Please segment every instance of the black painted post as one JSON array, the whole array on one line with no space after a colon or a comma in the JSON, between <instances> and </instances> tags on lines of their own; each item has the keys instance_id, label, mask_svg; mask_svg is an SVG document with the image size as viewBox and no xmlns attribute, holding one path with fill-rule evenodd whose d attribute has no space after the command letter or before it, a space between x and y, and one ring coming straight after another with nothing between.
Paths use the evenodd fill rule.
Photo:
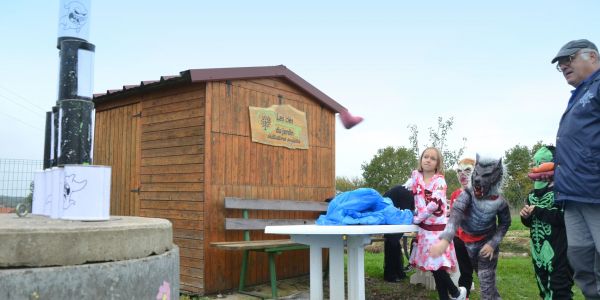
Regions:
<instances>
[{"instance_id":1,"label":"black painted post","mask_svg":"<svg viewBox=\"0 0 600 300\"><path fill-rule=\"evenodd\" d=\"M52 149L50 160L51 158L51 166L53 167L57 166L59 151L58 153L59 147L58 148L59 142L59 131L60 127L59 110L58 106L53 106L52 109L52 128L51 139L52 145L51 149Z\"/></svg>"},{"instance_id":2,"label":"black painted post","mask_svg":"<svg viewBox=\"0 0 600 300\"><path fill-rule=\"evenodd\" d=\"M59 89L58 101L69 99L80 99L91 100L91 94L81 90L91 83L91 74L79 74L80 69L86 60L82 60L82 64L80 64L80 54L90 53L94 53L95 49L94 45L81 40L73 39L65 39L61 40L60 55ZM83 83L84 86L79 86Z\"/></svg>"},{"instance_id":3,"label":"black painted post","mask_svg":"<svg viewBox=\"0 0 600 300\"><path fill-rule=\"evenodd\" d=\"M43 161L43 169L47 169L51 167L52 163L50 158L51 152L51 141L52 135L51 137L52 116L52 112L46 112L45 133Z\"/></svg>"},{"instance_id":4,"label":"black painted post","mask_svg":"<svg viewBox=\"0 0 600 300\"><path fill-rule=\"evenodd\" d=\"M62 166L69 164L92 164L91 146L93 133L92 125L94 105L92 99L93 58L95 49L94 45L87 42L89 27L90 5L89 0L75 1L61 0L60 9L59 36L57 42L60 53L59 87L57 104L58 108L58 140L57 165Z\"/></svg>"},{"instance_id":5,"label":"black painted post","mask_svg":"<svg viewBox=\"0 0 600 300\"><path fill-rule=\"evenodd\" d=\"M60 153L58 160L58 166L69 164L91 164L91 140L93 133L92 122L94 103L88 100L68 99L59 101L59 106L61 114L61 121L60 125L61 129Z\"/></svg>"}]
</instances>

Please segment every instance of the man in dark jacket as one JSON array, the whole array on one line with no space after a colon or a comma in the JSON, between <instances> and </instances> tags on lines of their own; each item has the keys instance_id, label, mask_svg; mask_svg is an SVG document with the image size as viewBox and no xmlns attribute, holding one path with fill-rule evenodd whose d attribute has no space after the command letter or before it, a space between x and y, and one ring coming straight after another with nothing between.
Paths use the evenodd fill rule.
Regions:
<instances>
[{"instance_id":1,"label":"man in dark jacket","mask_svg":"<svg viewBox=\"0 0 600 300\"><path fill-rule=\"evenodd\" d=\"M404 270L404 260L400 244L403 234L388 234L384 235L384 280L391 282L396 282L406 277ZM383 196L391 199L394 204L394 206L400 209L408 209L414 212L414 198L412 192L408 190L402 185L397 185L386 192Z\"/></svg>"},{"instance_id":2,"label":"man in dark jacket","mask_svg":"<svg viewBox=\"0 0 600 300\"><path fill-rule=\"evenodd\" d=\"M564 204L564 214L568 245L568 258L574 271L574 279L587 299L600 299L600 208L600 65L598 49L592 42L584 39L571 41L564 45L551 61L563 75L569 85L574 87L566 109L562 116L556 138L555 175L555 201L560 204Z\"/></svg>"}]
</instances>

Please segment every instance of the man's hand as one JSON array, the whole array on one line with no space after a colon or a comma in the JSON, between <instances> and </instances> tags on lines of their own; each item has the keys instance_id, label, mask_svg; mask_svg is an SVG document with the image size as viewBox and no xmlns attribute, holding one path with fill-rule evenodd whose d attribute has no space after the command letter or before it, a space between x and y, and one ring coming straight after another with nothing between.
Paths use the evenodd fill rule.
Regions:
<instances>
[{"instance_id":1,"label":"man's hand","mask_svg":"<svg viewBox=\"0 0 600 300\"><path fill-rule=\"evenodd\" d=\"M430 248L430 255L435 258L440 256L444 253L447 248L449 244L449 242L444 239L442 239L439 241Z\"/></svg>"},{"instance_id":2,"label":"man's hand","mask_svg":"<svg viewBox=\"0 0 600 300\"><path fill-rule=\"evenodd\" d=\"M489 260L492 260L493 258L494 252L494 248L487 244L485 244L480 251L480 255L485 258L489 258Z\"/></svg>"}]
</instances>

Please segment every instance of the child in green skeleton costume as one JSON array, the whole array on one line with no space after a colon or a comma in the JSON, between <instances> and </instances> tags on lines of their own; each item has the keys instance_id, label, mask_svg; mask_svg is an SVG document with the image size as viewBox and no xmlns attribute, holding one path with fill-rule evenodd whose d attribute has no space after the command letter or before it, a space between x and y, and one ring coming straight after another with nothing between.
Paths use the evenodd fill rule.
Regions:
<instances>
[{"instance_id":1,"label":"child in green skeleton costume","mask_svg":"<svg viewBox=\"0 0 600 300\"><path fill-rule=\"evenodd\" d=\"M528 177L534 181L534 190L530 192L520 213L522 223L530 228L531 244L531 253L538 286L541 298L545 300L556 299L572 299L573 295L571 289L573 284L572 271L567 259L567 241L563 213L563 207L554 203L553 183L552 179L553 171L553 158L554 146L544 146L537 151L534 156L534 166Z\"/></svg>"}]
</instances>

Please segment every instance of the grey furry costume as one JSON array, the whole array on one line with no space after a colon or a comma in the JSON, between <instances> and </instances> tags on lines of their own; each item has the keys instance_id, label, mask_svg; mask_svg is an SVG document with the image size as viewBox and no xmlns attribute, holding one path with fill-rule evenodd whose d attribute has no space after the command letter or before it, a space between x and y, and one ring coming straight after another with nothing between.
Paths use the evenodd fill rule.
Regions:
<instances>
[{"instance_id":1,"label":"grey furry costume","mask_svg":"<svg viewBox=\"0 0 600 300\"><path fill-rule=\"evenodd\" d=\"M472 178L473 187L462 192L454 204L446 227L440 238L451 242L458 228L462 228L461 238L465 243L473 268L477 271L481 290L481 299L501 299L496 286L496 269L498 260L499 246L511 223L511 217L507 202L499 195L504 171L501 160L480 159L478 155ZM480 256L480 251L486 243L494 249L494 254L491 259Z\"/></svg>"}]
</instances>

